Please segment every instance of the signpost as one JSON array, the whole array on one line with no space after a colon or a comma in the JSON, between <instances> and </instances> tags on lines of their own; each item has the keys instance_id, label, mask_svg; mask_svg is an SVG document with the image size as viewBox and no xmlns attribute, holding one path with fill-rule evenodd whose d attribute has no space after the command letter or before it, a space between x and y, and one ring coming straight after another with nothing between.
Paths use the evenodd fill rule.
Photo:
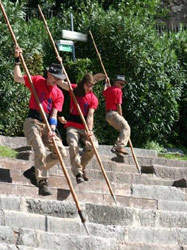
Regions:
<instances>
[{"instance_id":1,"label":"signpost","mask_svg":"<svg viewBox=\"0 0 187 250\"><path fill-rule=\"evenodd\" d=\"M85 34L78 32L67 30L62 30L62 38L67 39L69 39L73 40L86 42L87 40L87 34Z\"/></svg>"},{"instance_id":2,"label":"signpost","mask_svg":"<svg viewBox=\"0 0 187 250\"><path fill-rule=\"evenodd\" d=\"M74 42L73 41L65 40L58 40L57 42L56 40L57 47L58 45L58 50L61 51L68 52L72 52L73 50Z\"/></svg>"},{"instance_id":3,"label":"signpost","mask_svg":"<svg viewBox=\"0 0 187 250\"><path fill-rule=\"evenodd\" d=\"M75 46L73 41L79 41L86 42L87 40L87 34L79 33L81 32L75 32L74 30L73 19L73 15L72 12L70 16L71 20L71 30L62 30L62 38L65 39L69 39L67 40L59 40L56 42L59 51L68 52L72 52L72 57L74 62L76 60L75 57Z\"/></svg>"}]
</instances>

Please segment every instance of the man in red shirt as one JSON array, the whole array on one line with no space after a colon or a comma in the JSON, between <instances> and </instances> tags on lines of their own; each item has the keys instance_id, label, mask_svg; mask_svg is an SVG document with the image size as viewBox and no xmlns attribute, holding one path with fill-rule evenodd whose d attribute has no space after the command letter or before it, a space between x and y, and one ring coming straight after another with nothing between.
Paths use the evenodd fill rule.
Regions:
<instances>
[{"instance_id":1,"label":"man in red shirt","mask_svg":"<svg viewBox=\"0 0 187 250\"><path fill-rule=\"evenodd\" d=\"M98 100L92 91L92 87L93 87L95 83L94 79L92 75L88 73L83 78L78 85L75 84L71 84L78 103L82 112L83 116L84 116L89 130L89 134L86 133L85 127L81 119L76 105L73 100L73 98L68 85L65 81L59 82L58 81L58 85L65 90L69 91L71 99L70 102L70 115L68 121L66 125L67 131L67 142L69 146L70 159L72 167L72 172L76 178L77 184L82 183L80 182L88 181L85 171L86 166L93 156L94 152L91 144L89 140L89 136L91 135L96 147L98 147L98 143L96 138L93 133L94 113L98 106ZM79 140L83 141L84 147L83 153L80 157L79 150Z\"/></svg>"},{"instance_id":2,"label":"man in red shirt","mask_svg":"<svg viewBox=\"0 0 187 250\"><path fill-rule=\"evenodd\" d=\"M20 69L19 54L23 52L19 47L15 47L14 81L23 84L30 90L31 94L29 105L29 112L27 117L24 123L24 133L27 139L28 144L32 146L34 153L34 169L31 170L33 175L35 171L36 184L39 188L39 195L48 195L52 194L50 189L48 186L48 169L55 165L58 161L58 157L51 139L53 136L55 139L55 141L63 157L67 156L66 155L66 151L64 147L60 138L56 135L55 131L57 124L57 115L58 111L62 111L64 101L64 97L62 91L57 87L57 83L63 79L65 79L65 75L62 72L61 65L56 64L52 64L47 73L47 79L39 75L31 76L31 78L38 96L41 103L48 119L52 132L49 133L46 125L43 121L41 116L39 107L35 99L27 76L23 76ZM47 146L50 152L47 156L46 154L46 148Z\"/></svg>"},{"instance_id":3,"label":"man in red shirt","mask_svg":"<svg viewBox=\"0 0 187 250\"><path fill-rule=\"evenodd\" d=\"M109 79L106 79L105 88L103 92L104 98L105 96L106 115L106 119L108 123L112 126L118 131L120 132L116 142L113 147L111 151L114 153L128 154L124 148L127 144L130 137L130 127L125 119L122 114L122 98L123 92L122 94L122 89L126 83L124 75L117 75L114 80L114 85L110 87L110 83Z\"/></svg>"}]
</instances>

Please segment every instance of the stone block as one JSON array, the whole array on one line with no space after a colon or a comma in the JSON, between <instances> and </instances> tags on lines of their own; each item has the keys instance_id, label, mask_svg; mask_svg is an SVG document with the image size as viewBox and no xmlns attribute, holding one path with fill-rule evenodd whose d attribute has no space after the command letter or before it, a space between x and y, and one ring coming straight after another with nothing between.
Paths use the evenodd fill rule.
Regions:
<instances>
[{"instance_id":1,"label":"stone block","mask_svg":"<svg viewBox=\"0 0 187 250\"><path fill-rule=\"evenodd\" d=\"M174 187L160 186L153 185L149 186L145 186L141 184L140 185L132 184L132 196L135 197L147 198L152 199L161 200L180 201L185 201L185 193L181 190L178 189Z\"/></svg>"},{"instance_id":2,"label":"stone block","mask_svg":"<svg viewBox=\"0 0 187 250\"><path fill-rule=\"evenodd\" d=\"M42 200L31 199L27 199L26 204L27 202L27 209L29 213L40 214L52 216L56 217L67 218L72 218L77 217L77 210L74 204L72 203L60 201Z\"/></svg>"},{"instance_id":3,"label":"stone block","mask_svg":"<svg viewBox=\"0 0 187 250\"><path fill-rule=\"evenodd\" d=\"M14 245L12 244L0 243L0 250L18 250L18 248Z\"/></svg>"},{"instance_id":4,"label":"stone block","mask_svg":"<svg viewBox=\"0 0 187 250\"><path fill-rule=\"evenodd\" d=\"M0 225L0 242L3 243L10 244L14 244L17 239L17 238L12 228L8 227L9 226Z\"/></svg>"},{"instance_id":5,"label":"stone block","mask_svg":"<svg viewBox=\"0 0 187 250\"><path fill-rule=\"evenodd\" d=\"M19 211L20 209L20 198L11 196L7 197L6 196L2 197L1 195L0 200L0 209L13 210Z\"/></svg>"},{"instance_id":6,"label":"stone block","mask_svg":"<svg viewBox=\"0 0 187 250\"><path fill-rule=\"evenodd\" d=\"M28 228L36 230L41 230L45 231L46 229L46 219L44 215L30 214L32 213L19 212L15 211L3 210L4 214L1 217L5 216L4 217L4 225L7 226L23 228Z\"/></svg>"},{"instance_id":7,"label":"stone block","mask_svg":"<svg viewBox=\"0 0 187 250\"><path fill-rule=\"evenodd\" d=\"M186 212L187 210L187 203L186 201L182 202L183 201L179 202L181 201L160 201L159 199L158 204L158 209L160 210L173 211Z\"/></svg>"}]
</instances>

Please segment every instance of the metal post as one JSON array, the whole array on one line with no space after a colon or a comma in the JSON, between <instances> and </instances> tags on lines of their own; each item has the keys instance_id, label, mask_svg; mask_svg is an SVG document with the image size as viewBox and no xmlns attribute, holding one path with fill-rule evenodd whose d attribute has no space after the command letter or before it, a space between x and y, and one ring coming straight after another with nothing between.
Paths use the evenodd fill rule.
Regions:
<instances>
[{"instance_id":1,"label":"metal post","mask_svg":"<svg viewBox=\"0 0 187 250\"><path fill-rule=\"evenodd\" d=\"M76 60L75 53L75 46L73 43L72 50L72 60L75 61ZM70 16L71 24L71 31L74 31L74 26L73 19L73 15L71 12Z\"/></svg>"}]
</instances>

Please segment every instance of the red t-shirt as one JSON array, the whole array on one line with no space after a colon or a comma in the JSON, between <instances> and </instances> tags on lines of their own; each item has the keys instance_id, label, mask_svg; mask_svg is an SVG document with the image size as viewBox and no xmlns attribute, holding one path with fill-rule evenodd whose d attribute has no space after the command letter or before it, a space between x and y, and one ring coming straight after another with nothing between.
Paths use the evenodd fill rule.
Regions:
<instances>
[{"instance_id":1,"label":"red t-shirt","mask_svg":"<svg viewBox=\"0 0 187 250\"><path fill-rule=\"evenodd\" d=\"M33 76L31 76L31 78L40 101L44 109L45 113L50 114L53 108L57 109L58 111L62 111L62 109L64 101L64 96L61 90L55 85L56 86L47 85L47 81L46 80L43 76L37 75ZM39 108L39 107L36 102L31 88L30 83L27 76L24 76L25 84L25 86L29 88L31 92L31 95L29 103L29 107L38 111L40 111Z\"/></svg>"},{"instance_id":2,"label":"red t-shirt","mask_svg":"<svg viewBox=\"0 0 187 250\"><path fill-rule=\"evenodd\" d=\"M116 111L117 110L117 106L115 105L120 104L122 104L122 93L121 89L115 86L112 86L108 88L104 91L103 92L104 98L105 96L105 105L106 111L112 110Z\"/></svg>"},{"instance_id":3,"label":"red t-shirt","mask_svg":"<svg viewBox=\"0 0 187 250\"><path fill-rule=\"evenodd\" d=\"M82 112L84 116L87 116L88 114L89 109L97 109L98 105L98 99L92 91L91 91L88 93L83 97L77 96L76 98ZM72 96L70 91L70 98L71 96L70 105L70 113L74 115L79 115L78 108L77 110L77 105L75 104ZM74 127L80 129L85 129L85 128L84 124L79 123L71 121L68 121L66 125L66 127ZM74 89L78 86L75 84L71 84L72 88Z\"/></svg>"}]
</instances>

